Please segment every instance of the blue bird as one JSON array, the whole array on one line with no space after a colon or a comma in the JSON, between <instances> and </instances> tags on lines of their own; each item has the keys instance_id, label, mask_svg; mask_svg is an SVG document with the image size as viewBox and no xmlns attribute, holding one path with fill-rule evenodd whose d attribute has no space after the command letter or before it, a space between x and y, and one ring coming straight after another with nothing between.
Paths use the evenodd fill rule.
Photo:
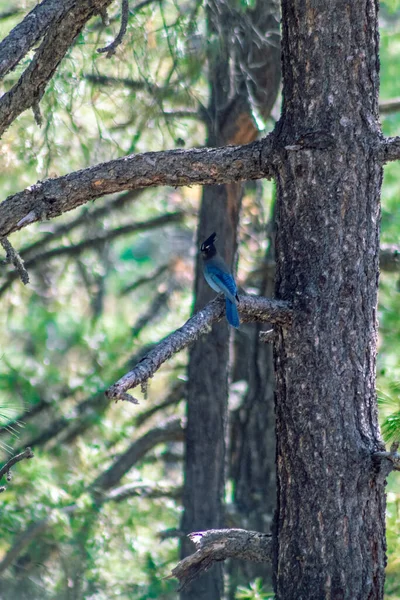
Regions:
<instances>
[{"instance_id":1,"label":"blue bird","mask_svg":"<svg viewBox=\"0 0 400 600\"><path fill-rule=\"evenodd\" d=\"M201 246L201 252L203 260L203 270L204 276L207 282L212 289L218 292L222 292L225 296L226 300L226 316L229 324L238 329L240 324L237 306L238 297L236 283L228 267L222 257L218 254L214 244L216 237L216 233L213 233L210 237L205 240Z\"/></svg>"}]
</instances>

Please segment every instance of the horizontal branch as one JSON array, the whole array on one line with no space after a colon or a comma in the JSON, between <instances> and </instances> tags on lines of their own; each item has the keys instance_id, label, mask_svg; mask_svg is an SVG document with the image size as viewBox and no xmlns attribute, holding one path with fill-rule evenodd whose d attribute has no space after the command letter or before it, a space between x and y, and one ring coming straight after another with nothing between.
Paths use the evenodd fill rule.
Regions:
<instances>
[{"instance_id":1,"label":"horizontal branch","mask_svg":"<svg viewBox=\"0 0 400 600\"><path fill-rule=\"evenodd\" d=\"M379 261L380 270L387 272L400 272L400 246L396 245L382 245L380 250Z\"/></svg>"},{"instance_id":2,"label":"horizontal branch","mask_svg":"<svg viewBox=\"0 0 400 600\"><path fill-rule=\"evenodd\" d=\"M386 461L386 476L393 470L400 471L400 454L397 452L400 446L400 442L396 440L391 446L389 451L378 451L372 454L375 461Z\"/></svg>"},{"instance_id":3,"label":"horizontal branch","mask_svg":"<svg viewBox=\"0 0 400 600\"><path fill-rule=\"evenodd\" d=\"M36 221L53 218L104 195L133 189L167 185L174 187L211 184L222 184L238 181L272 177L273 137L271 133L266 139L248 145L159 152L131 155L101 164L60 177L43 181L31 186L23 191L9 197L0 204L0 236L5 236Z\"/></svg>"},{"instance_id":4,"label":"horizontal branch","mask_svg":"<svg viewBox=\"0 0 400 600\"><path fill-rule=\"evenodd\" d=\"M117 503L125 500L131 497L137 497L153 499L166 498L166 497L178 500L182 498L182 488L174 486L152 485L137 483L127 484L113 490L103 498L103 502L107 502L112 501Z\"/></svg>"},{"instance_id":5,"label":"horizontal branch","mask_svg":"<svg viewBox=\"0 0 400 600\"><path fill-rule=\"evenodd\" d=\"M271 562L272 558L272 535L240 529L223 529L192 533L188 536L197 548L196 552L180 561L172 571L171 577L177 578L180 583L179 591L208 570L216 561L221 561L230 558L234 558L258 563Z\"/></svg>"},{"instance_id":6,"label":"horizontal branch","mask_svg":"<svg viewBox=\"0 0 400 600\"><path fill-rule=\"evenodd\" d=\"M394 98L389 100L383 101L379 103L379 112L381 115L385 114L389 114L400 111L400 98Z\"/></svg>"},{"instance_id":7,"label":"horizontal branch","mask_svg":"<svg viewBox=\"0 0 400 600\"><path fill-rule=\"evenodd\" d=\"M381 159L384 164L391 161L400 160L400 136L395 137L388 137L384 139L381 145Z\"/></svg>"},{"instance_id":8,"label":"horizontal branch","mask_svg":"<svg viewBox=\"0 0 400 600\"><path fill-rule=\"evenodd\" d=\"M218 296L192 317L180 328L172 333L158 344L127 374L107 390L106 394L110 399L131 401L135 400L126 392L145 382L172 356L185 348L198 339L201 335L209 332L212 324L222 319L225 312L225 301ZM282 325L290 325L292 317L291 307L286 302L255 296L240 295L238 307L242 322L261 321L275 323Z\"/></svg>"}]
</instances>

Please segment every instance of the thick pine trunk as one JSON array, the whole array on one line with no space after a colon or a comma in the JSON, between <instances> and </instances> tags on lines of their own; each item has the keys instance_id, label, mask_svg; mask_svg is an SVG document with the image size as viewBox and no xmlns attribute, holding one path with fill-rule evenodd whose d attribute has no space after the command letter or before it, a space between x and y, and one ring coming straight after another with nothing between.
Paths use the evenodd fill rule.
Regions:
<instances>
[{"instance_id":1,"label":"thick pine trunk","mask_svg":"<svg viewBox=\"0 0 400 600\"><path fill-rule=\"evenodd\" d=\"M282 0L283 43L284 111L277 131L282 149L282 163L277 167L278 201L276 250L277 256L276 297L292 302L296 311L295 324L288 330L280 330L275 348L277 388L276 398L278 503L276 521L275 581L277 600L377 600L383 598L385 554L385 504L384 479L375 468L370 454L381 446L375 392L376 321L381 170L375 155L375 147L380 135L378 116L378 59L377 2L373 0L359 2L315 0Z\"/></svg>"}]
</instances>

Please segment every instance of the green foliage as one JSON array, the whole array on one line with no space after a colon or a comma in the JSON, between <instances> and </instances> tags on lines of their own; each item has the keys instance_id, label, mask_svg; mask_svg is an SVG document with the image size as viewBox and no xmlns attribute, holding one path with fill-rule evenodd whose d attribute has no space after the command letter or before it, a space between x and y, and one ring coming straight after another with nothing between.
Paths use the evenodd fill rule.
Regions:
<instances>
[{"instance_id":1,"label":"green foliage","mask_svg":"<svg viewBox=\"0 0 400 600\"><path fill-rule=\"evenodd\" d=\"M261 578L257 578L248 586L250 587L239 586L236 592L235 596L235 600L273 600L275 596L272 592L265 589Z\"/></svg>"}]
</instances>

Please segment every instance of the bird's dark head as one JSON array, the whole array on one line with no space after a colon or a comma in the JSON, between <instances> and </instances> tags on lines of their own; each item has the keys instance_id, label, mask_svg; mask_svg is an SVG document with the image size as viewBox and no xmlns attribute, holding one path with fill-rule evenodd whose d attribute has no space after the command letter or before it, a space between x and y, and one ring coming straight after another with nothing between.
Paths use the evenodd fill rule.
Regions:
<instances>
[{"instance_id":1,"label":"bird's dark head","mask_svg":"<svg viewBox=\"0 0 400 600\"><path fill-rule=\"evenodd\" d=\"M204 259L211 258L216 255L216 249L214 243L214 242L216 238L216 233L214 232L203 242L200 249L203 257Z\"/></svg>"}]
</instances>

